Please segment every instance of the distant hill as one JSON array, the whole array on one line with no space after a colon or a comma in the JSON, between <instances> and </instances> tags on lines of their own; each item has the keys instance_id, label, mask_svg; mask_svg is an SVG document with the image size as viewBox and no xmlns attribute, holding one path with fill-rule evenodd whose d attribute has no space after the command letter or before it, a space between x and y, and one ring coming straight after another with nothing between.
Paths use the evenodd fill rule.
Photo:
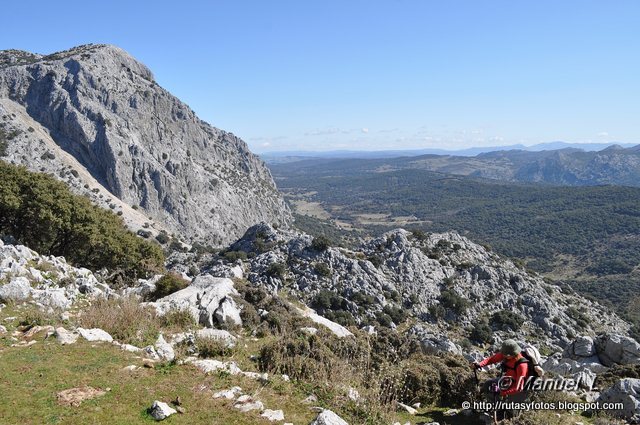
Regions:
<instances>
[{"instance_id":1,"label":"distant hill","mask_svg":"<svg viewBox=\"0 0 640 425\"><path fill-rule=\"evenodd\" d=\"M290 156L289 161L271 162L270 165L286 164L286 170L339 168L347 166L352 170L375 172L386 172L413 169L457 175L483 178L509 182L524 182L574 186L616 185L640 187L640 145L626 148L620 145L610 145L599 151L588 151L574 147L569 147L553 150L503 150L481 153L475 156L426 154L426 155L390 158L335 159L325 158L306 158L298 157L294 162Z\"/></svg>"},{"instance_id":2,"label":"distant hill","mask_svg":"<svg viewBox=\"0 0 640 425\"><path fill-rule=\"evenodd\" d=\"M599 151L612 146L619 146L625 148L632 148L635 144L623 143L572 143L558 141L526 146L521 144L487 147L475 147L458 150L440 149L417 149L395 150L362 151L350 150L312 151L299 150L295 151L266 152L259 155L268 163L285 163L314 158L370 159L410 157L429 155L475 156L484 153L502 151L521 150L534 152L572 148L588 151Z\"/></svg>"}]
</instances>

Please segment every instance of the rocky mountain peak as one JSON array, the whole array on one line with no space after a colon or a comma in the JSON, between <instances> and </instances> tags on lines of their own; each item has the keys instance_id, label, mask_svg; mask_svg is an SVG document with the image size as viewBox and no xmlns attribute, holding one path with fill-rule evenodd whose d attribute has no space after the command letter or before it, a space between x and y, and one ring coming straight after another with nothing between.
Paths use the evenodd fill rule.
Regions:
<instances>
[{"instance_id":1,"label":"rocky mountain peak","mask_svg":"<svg viewBox=\"0 0 640 425\"><path fill-rule=\"evenodd\" d=\"M144 214L179 236L209 245L217 246L236 240L250 226L261 221L285 225L290 219L290 213L277 191L270 173L262 161L250 151L242 140L199 119L191 109L156 83L150 70L123 50L112 45L86 45L44 56L15 51L4 51L0 57L0 123L8 134L14 135L7 145L5 155L9 161L22 164L36 171L45 171L61 177L77 192L86 194L99 204L112 208L113 203L103 200L114 197ZM122 208L123 214L131 213L130 208Z\"/></svg>"}]
</instances>

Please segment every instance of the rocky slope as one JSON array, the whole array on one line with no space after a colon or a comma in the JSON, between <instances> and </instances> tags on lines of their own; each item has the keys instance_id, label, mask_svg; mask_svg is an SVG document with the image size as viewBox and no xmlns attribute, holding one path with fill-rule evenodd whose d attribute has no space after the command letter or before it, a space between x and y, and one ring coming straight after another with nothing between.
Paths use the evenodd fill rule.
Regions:
<instances>
[{"instance_id":1,"label":"rocky slope","mask_svg":"<svg viewBox=\"0 0 640 425\"><path fill-rule=\"evenodd\" d=\"M284 290L322 311L330 317L345 323L395 327L402 318L413 324L412 332L419 336L425 345L460 353L474 327L486 321L494 329L493 342L514 335L555 352L566 346L576 335L612 331L625 334L629 325L601 306L530 273L454 232L440 234L416 235L401 229L389 232L364 244L354 252L341 248L323 246L308 235L287 231L275 230L265 223L250 228L244 237L230 247L231 251L248 253L248 280L276 292ZM219 263L209 267L212 272L222 274L224 266ZM509 321L521 322L521 329L515 331L518 326Z\"/></svg>"},{"instance_id":2,"label":"rocky slope","mask_svg":"<svg viewBox=\"0 0 640 425\"><path fill-rule=\"evenodd\" d=\"M157 220L156 231L164 227L182 237L216 246L236 240L251 225L261 221L277 224L288 223L290 215L262 161L250 152L244 142L232 134L218 129L199 119L191 109L157 84L148 68L117 47L106 45L88 45L45 56L12 50L0 52L0 152L5 160L24 165L33 170L52 173L68 183L77 192L85 194L102 206L120 211L132 228L153 228L152 221Z\"/></svg>"}]
</instances>

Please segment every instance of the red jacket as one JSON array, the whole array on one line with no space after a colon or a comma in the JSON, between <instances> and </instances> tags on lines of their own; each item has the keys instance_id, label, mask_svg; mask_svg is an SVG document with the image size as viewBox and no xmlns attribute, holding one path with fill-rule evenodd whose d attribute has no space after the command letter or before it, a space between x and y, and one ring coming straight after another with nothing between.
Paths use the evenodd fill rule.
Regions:
<instances>
[{"instance_id":1,"label":"red jacket","mask_svg":"<svg viewBox=\"0 0 640 425\"><path fill-rule=\"evenodd\" d=\"M492 356L485 359L478 363L480 367L484 367L488 365L504 362L503 372L503 376L508 376L512 378L511 386L508 389L499 391L501 396L506 396L518 393L522 391L526 382L526 378L528 373L528 362L522 362L519 364L515 364L524 357L520 354L508 360L500 351Z\"/></svg>"}]
</instances>

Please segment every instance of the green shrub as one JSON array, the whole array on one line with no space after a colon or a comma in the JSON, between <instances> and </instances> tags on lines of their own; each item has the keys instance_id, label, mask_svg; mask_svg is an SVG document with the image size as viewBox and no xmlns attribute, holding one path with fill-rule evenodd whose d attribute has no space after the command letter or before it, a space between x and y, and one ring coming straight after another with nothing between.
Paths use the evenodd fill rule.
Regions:
<instances>
[{"instance_id":1,"label":"green shrub","mask_svg":"<svg viewBox=\"0 0 640 425\"><path fill-rule=\"evenodd\" d=\"M472 330L470 335L470 339L475 342L480 344L492 342L493 332L490 326L484 321L476 324Z\"/></svg>"},{"instance_id":2,"label":"green shrub","mask_svg":"<svg viewBox=\"0 0 640 425\"><path fill-rule=\"evenodd\" d=\"M155 238L159 243L164 245L170 241L170 238L166 231L162 230Z\"/></svg>"},{"instance_id":3,"label":"green shrub","mask_svg":"<svg viewBox=\"0 0 640 425\"><path fill-rule=\"evenodd\" d=\"M284 264L280 263L271 263L267 269L266 272L267 276L282 279L284 278L286 271L286 267Z\"/></svg>"},{"instance_id":4,"label":"green shrub","mask_svg":"<svg viewBox=\"0 0 640 425\"><path fill-rule=\"evenodd\" d=\"M103 268L120 271L132 281L139 277L146 277L153 273L163 269L164 257L160 248L155 244L143 240L126 230L123 221L112 213L94 206L84 197L72 194L64 184L47 175L29 172L24 168L0 162L0 233L10 235L41 254L63 256L74 265L96 270Z\"/></svg>"},{"instance_id":5,"label":"green shrub","mask_svg":"<svg viewBox=\"0 0 640 425\"><path fill-rule=\"evenodd\" d=\"M520 329L524 322L524 318L517 314L511 311L506 310L502 310L493 314L490 321L493 326L498 329L508 331L508 330L515 331Z\"/></svg>"},{"instance_id":6,"label":"green shrub","mask_svg":"<svg viewBox=\"0 0 640 425\"><path fill-rule=\"evenodd\" d=\"M400 324L406 320L407 316L406 312L402 308L390 305L386 305L382 311L389 316L395 324Z\"/></svg>"},{"instance_id":7,"label":"green shrub","mask_svg":"<svg viewBox=\"0 0 640 425\"><path fill-rule=\"evenodd\" d=\"M186 280L176 273L168 273L165 275L156 282L156 289L149 297L150 300L154 301L164 297L187 287L190 282Z\"/></svg>"},{"instance_id":8,"label":"green shrub","mask_svg":"<svg viewBox=\"0 0 640 425\"><path fill-rule=\"evenodd\" d=\"M227 261L231 262L235 262L238 260L246 260L247 258L247 253L243 251L227 251L225 252L224 252L223 256Z\"/></svg>"},{"instance_id":9,"label":"green shrub","mask_svg":"<svg viewBox=\"0 0 640 425\"><path fill-rule=\"evenodd\" d=\"M314 264L314 270L319 276L326 277L330 277L331 275L331 271L329 267L324 263L319 262Z\"/></svg>"},{"instance_id":10,"label":"green shrub","mask_svg":"<svg viewBox=\"0 0 640 425\"><path fill-rule=\"evenodd\" d=\"M452 311L456 314L462 314L466 311L469 306L469 301L465 299L452 290L443 290L439 298L440 304L446 309Z\"/></svg>"},{"instance_id":11,"label":"green shrub","mask_svg":"<svg viewBox=\"0 0 640 425\"><path fill-rule=\"evenodd\" d=\"M331 241L326 237L322 235L314 237L311 247L315 250L318 251L324 251L328 249L331 245Z\"/></svg>"}]
</instances>

